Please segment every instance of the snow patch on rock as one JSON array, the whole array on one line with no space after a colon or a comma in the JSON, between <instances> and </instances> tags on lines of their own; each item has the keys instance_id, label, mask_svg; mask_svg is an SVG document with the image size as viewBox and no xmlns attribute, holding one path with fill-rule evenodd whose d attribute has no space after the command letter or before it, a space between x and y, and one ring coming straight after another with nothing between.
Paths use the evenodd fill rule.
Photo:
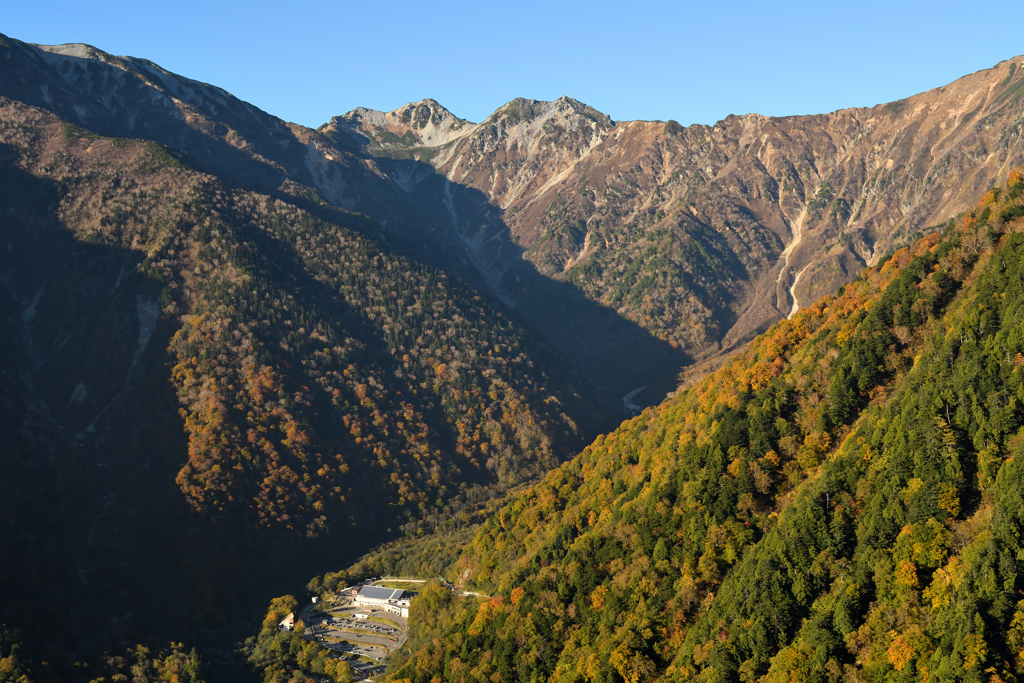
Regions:
<instances>
[{"instance_id":1,"label":"snow patch on rock","mask_svg":"<svg viewBox=\"0 0 1024 683\"><path fill-rule=\"evenodd\" d=\"M624 410L629 414L636 415L642 410L642 407L634 402L635 397L646 388L646 384L645 386L635 389L624 396L623 401Z\"/></svg>"},{"instance_id":2,"label":"snow patch on rock","mask_svg":"<svg viewBox=\"0 0 1024 683\"><path fill-rule=\"evenodd\" d=\"M79 381L76 385L68 402L69 407L73 403L81 404L86 398L88 393L85 385L83 381Z\"/></svg>"},{"instance_id":3,"label":"snow patch on rock","mask_svg":"<svg viewBox=\"0 0 1024 683\"><path fill-rule=\"evenodd\" d=\"M34 317L39 300L41 295L45 289L44 286L35 296L27 308L23 312L21 316L21 321L23 324L28 322Z\"/></svg>"}]
</instances>

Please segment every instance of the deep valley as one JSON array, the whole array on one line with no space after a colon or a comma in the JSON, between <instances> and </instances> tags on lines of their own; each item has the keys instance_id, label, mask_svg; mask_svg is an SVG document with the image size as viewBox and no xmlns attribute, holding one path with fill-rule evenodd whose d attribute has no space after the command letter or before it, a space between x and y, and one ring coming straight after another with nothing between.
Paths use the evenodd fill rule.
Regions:
<instances>
[{"instance_id":1,"label":"deep valley","mask_svg":"<svg viewBox=\"0 0 1024 683\"><path fill-rule=\"evenodd\" d=\"M0 652L0 681L349 680L352 672L278 622L310 597L335 598L337 587L385 574L433 577L413 604L406 645L389 658L386 676L403 681L1015 680L1024 674L1021 413L1024 114L1024 57L898 102L804 117L731 116L713 125L615 120L574 99L510 101L479 124L464 120L430 99L387 112L359 108L313 129L283 121L213 86L86 45L37 46L0 35Z\"/></svg>"}]
</instances>

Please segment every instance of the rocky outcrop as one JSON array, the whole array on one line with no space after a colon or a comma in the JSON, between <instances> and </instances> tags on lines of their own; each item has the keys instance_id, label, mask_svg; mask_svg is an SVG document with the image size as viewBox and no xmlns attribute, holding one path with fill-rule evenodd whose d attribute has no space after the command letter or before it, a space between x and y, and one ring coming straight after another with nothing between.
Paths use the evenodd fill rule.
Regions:
<instances>
[{"instance_id":1,"label":"rocky outcrop","mask_svg":"<svg viewBox=\"0 0 1024 683\"><path fill-rule=\"evenodd\" d=\"M363 108L358 108L342 116L334 118L319 130L323 132L339 131L351 135L356 142L379 148L377 151L406 149L420 147L428 148L446 144L465 136L474 129L473 124L456 116L432 99L427 99L405 105L391 112L384 112Z\"/></svg>"}]
</instances>

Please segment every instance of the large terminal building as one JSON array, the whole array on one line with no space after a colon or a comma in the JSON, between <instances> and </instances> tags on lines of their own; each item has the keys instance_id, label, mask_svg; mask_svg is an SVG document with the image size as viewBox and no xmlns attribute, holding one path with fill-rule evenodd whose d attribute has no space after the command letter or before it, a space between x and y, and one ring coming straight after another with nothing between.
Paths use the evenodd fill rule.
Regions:
<instances>
[{"instance_id":1,"label":"large terminal building","mask_svg":"<svg viewBox=\"0 0 1024 683\"><path fill-rule=\"evenodd\" d=\"M409 610L410 600L405 591L401 589L396 589L373 586L364 586L359 588L354 598L355 605L379 608L406 618L409 616Z\"/></svg>"}]
</instances>

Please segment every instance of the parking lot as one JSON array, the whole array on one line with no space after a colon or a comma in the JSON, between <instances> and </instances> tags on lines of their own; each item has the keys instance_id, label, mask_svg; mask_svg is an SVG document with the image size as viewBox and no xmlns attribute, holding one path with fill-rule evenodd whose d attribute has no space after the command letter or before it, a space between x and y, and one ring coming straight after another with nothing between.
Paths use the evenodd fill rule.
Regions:
<instances>
[{"instance_id":1,"label":"parking lot","mask_svg":"<svg viewBox=\"0 0 1024 683\"><path fill-rule=\"evenodd\" d=\"M348 661L356 680L365 680L384 673L386 658L405 644L407 638L408 620L399 614L408 613L409 601L431 579L387 576L369 578L356 585L340 587L326 595L328 602L315 602L301 611L297 618L305 625L303 637L331 651L335 657ZM360 605L356 605L354 596L357 590L367 586L408 591L394 598L375 596L383 602L376 603L361 598ZM489 597L482 594L463 590L440 577L441 584L456 596Z\"/></svg>"},{"instance_id":2,"label":"parking lot","mask_svg":"<svg viewBox=\"0 0 1024 683\"><path fill-rule=\"evenodd\" d=\"M383 672L383 662L389 654L403 645L406 639L407 619L382 609L355 606L350 599L343 599L333 605L317 604L304 609L300 617L306 626L304 636L348 661L358 679L370 678ZM361 612L366 618L355 618L356 612Z\"/></svg>"}]
</instances>

